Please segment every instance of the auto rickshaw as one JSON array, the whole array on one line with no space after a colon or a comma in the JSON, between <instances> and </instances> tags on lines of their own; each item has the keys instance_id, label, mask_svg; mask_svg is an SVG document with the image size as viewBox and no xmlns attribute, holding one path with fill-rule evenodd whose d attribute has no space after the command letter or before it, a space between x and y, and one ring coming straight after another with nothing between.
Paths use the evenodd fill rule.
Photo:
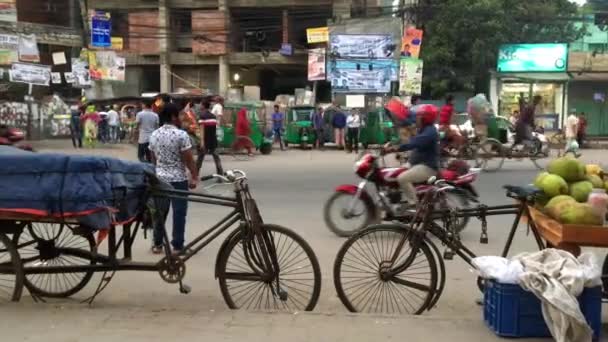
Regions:
<instances>
[{"instance_id":1,"label":"auto rickshaw","mask_svg":"<svg viewBox=\"0 0 608 342\"><path fill-rule=\"evenodd\" d=\"M299 145L303 148L306 148L308 144L312 144L316 139L316 137L311 118L316 109L314 106L296 106L289 108L286 117L286 131L284 139L286 147L290 144Z\"/></svg>"},{"instance_id":2,"label":"auto rickshaw","mask_svg":"<svg viewBox=\"0 0 608 342\"><path fill-rule=\"evenodd\" d=\"M361 129L359 139L364 148L368 148L369 145L382 145L388 142L396 142L399 138L395 130L395 126L393 122L386 112L384 108L378 108L367 113L364 119L365 124Z\"/></svg>"},{"instance_id":3,"label":"auto rickshaw","mask_svg":"<svg viewBox=\"0 0 608 342\"><path fill-rule=\"evenodd\" d=\"M220 129L218 133L218 142L220 147L227 148L231 148L236 138L234 129L236 122L237 114L241 108L247 109L247 116L249 120L251 129L251 133L249 137L257 150L266 155L272 153L272 141L265 137L266 125L265 114L265 107L262 102L254 101L248 101L246 102L228 102L224 104L224 111Z\"/></svg>"}]
</instances>

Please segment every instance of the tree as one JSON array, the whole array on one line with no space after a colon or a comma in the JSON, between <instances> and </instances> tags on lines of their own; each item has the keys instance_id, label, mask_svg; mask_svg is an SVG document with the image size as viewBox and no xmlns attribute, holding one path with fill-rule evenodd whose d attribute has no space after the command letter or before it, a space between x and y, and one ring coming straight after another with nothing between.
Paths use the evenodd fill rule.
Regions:
<instances>
[{"instance_id":1,"label":"tree","mask_svg":"<svg viewBox=\"0 0 608 342\"><path fill-rule=\"evenodd\" d=\"M426 34L423 42L422 57L425 63L423 93L435 97L440 96L449 91L463 91L486 92L489 84L489 70L495 69L498 49L501 44L510 43L568 43L577 39L584 30L576 28L572 19L577 13L578 6L567 0L454 0L432 1L421 1L418 18Z\"/></svg>"}]
</instances>

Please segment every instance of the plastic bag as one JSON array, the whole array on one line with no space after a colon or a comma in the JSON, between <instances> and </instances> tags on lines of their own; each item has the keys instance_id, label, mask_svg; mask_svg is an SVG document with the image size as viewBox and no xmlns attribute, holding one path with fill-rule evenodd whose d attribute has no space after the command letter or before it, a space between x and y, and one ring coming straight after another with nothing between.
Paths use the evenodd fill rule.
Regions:
<instances>
[{"instance_id":1,"label":"plastic bag","mask_svg":"<svg viewBox=\"0 0 608 342\"><path fill-rule=\"evenodd\" d=\"M480 276L485 279L494 279L501 283L512 284L519 284L519 275L523 273L523 265L518 261L513 261L497 256L483 256L472 259L472 263L476 268Z\"/></svg>"},{"instance_id":2,"label":"plastic bag","mask_svg":"<svg viewBox=\"0 0 608 342\"><path fill-rule=\"evenodd\" d=\"M594 287L602 285L602 271L600 267L596 257L593 253L586 252L581 254L578 258L578 260L581 264L583 269L583 274L585 281L585 287Z\"/></svg>"},{"instance_id":3,"label":"plastic bag","mask_svg":"<svg viewBox=\"0 0 608 342\"><path fill-rule=\"evenodd\" d=\"M471 117L473 122L475 125L486 124L485 119L487 114L492 112L491 103L487 99L484 94L478 94L474 97L470 98L467 102L467 111Z\"/></svg>"}]
</instances>

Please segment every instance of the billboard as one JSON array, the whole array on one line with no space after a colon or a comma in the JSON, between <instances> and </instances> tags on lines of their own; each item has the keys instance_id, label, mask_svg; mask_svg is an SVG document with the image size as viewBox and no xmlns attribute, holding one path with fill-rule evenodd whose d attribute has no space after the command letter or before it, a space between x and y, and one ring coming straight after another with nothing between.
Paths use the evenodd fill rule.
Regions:
<instances>
[{"instance_id":1,"label":"billboard","mask_svg":"<svg viewBox=\"0 0 608 342\"><path fill-rule=\"evenodd\" d=\"M404 30L404 34L402 42L401 51L401 57L410 57L419 58L423 35L423 31L413 27L409 27Z\"/></svg>"},{"instance_id":2,"label":"billboard","mask_svg":"<svg viewBox=\"0 0 608 342\"><path fill-rule=\"evenodd\" d=\"M377 93L389 93L391 89L391 81L398 80L398 65L396 61L392 60L332 60L329 64L329 80L331 81L332 91L337 92Z\"/></svg>"},{"instance_id":3,"label":"billboard","mask_svg":"<svg viewBox=\"0 0 608 342\"><path fill-rule=\"evenodd\" d=\"M12 22L16 22L17 20L17 15L16 0L0 0L0 21Z\"/></svg>"},{"instance_id":4,"label":"billboard","mask_svg":"<svg viewBox=\"0 0 608 342\"><path fill-rule=\"evenodd\" d=\"M0 34L0 65L9 65L15 62L18 62L19 38L20 37L16 35L4 34Z\"/></svg>"},{"instance_id":5,"label":"billboard","mask_svg":"<svg viewBox=\"0 0 608 342\"><path fill-rule=\"evenodd\" d=\"M308 59L308 80L311 81L326 80L326 50L323 48L309 50Z\"/></svg>"},{"instance_id":6,"label":"billboard","mask_svg":"<svg viewBox=\"0 0 608 342\"><path fill-rule=\"evenodd\" d=\"M51 80L51 66L19 63L14 63L9 73L10 75L10 81L13 82L24 83L36 85L48 86Z\"/></svg>"},{"instance_id":7,"label":"billboard","mask_svg":"<svg viewBox=\"0 0 608 342\"><path fill-rule=\"evenodd\" d=\"M498 72L566 72L567 68L568 54L568 49L567 44L506 44L499 47L497 69Z\"/></svg>"},{"instance_id":8,"label":"billboard","mask_svg":"<svg viewBox=\"0 0 608 342\"><path fill-rule=\"evenodd\" d=\"M91 46L97 48L108 48L112 46L111 35L111 16L109 12L99 11L92 11L90 16L91 20Z\"/></svg>"},{"instance_id":9,"label":"billboard","mask_svg":"<svg viewBox=\"0 0 608 342\"><path fill-rule=\"evenodd\" d=\"M329 28L327 27L319 27L317 28L309 28L306 30L307 36L307 41L309 44L322 43L328 42L329 38Z\"/></svg>"},{"instance_id":10,"label":"billboard","mask_svg":"<svg viewBox=\"0 0 608 342\"><path fill-rule=\"evenodd\" d=\"M364 58L368 59L385 58L394 58L396 47L390 34L343 34L339 35L330 35L330 55L334 58Z\"/></svg>"},{"instance_id":11,"label":"billboard","mask_svg":"<svg viewBox=\"0 0 608 342\"><path fill-rule=\"evenodd\" d=\"M399 79L400 82L399 91L402 94L410 95L417 94L421 94L422 86L423 62L421 59L404 57L400 60Z\"/></svg>"},{"instance_id":12,"label":"billboard","mask_svg":"<svg viewBox=\"0 0 608 342\"><path fill-rule=\"evenodd\" d=\"M89 51L89 67L90 79L96 80L125 81L125 58L117 56L114 51Z\"/></svg>"}]
</instances>

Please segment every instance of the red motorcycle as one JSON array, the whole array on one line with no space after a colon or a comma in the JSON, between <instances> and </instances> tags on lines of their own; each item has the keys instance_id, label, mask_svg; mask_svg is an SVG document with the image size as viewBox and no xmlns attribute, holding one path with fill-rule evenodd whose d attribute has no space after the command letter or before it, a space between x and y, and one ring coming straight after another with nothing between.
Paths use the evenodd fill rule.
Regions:
<instances>
[{"instance_id":1,"label":"red motorcycle","mask_svg":"<svg viewBox=\"0 0 608 342\"><path fill-rule=\"evenodd\" d=\"M0 146L12 146L24 150L29 151L33 151L33 149L30 145L18 143L25 139L25 133L19 129L10 127L6 125L0 125Z\"/></svg>"},{"instance_id":2,"label":"red motorcycle","mask_svg":"<svg viewBox=\"0 0 608 342\"><path fill-rule=\"evenodd\" d=\"M327 201L324 207L324 220L329 229L339 236L348 237L371 224L386 220L397 220L406 221L411 218L411 214L402 210L406 207L402 197L402 191L396 178L408 169L404 167L385 167L384 159L367 153L355 163L354 171L363 180L357 185L351 184L341 185L336 188L335 192ZM464 162L454 161L445 169L439 171L438 178L446 180L454 186L454 190L445 193L445 200L438 204L438 209L455 209L468 207L471 202L477 202L478 195L472 184L476 179L481 169L472 169ZM465 228L468 222L468 217L456 218L455 230L459 232ZM415 186L419 197L434 186L425 183Z\"/></svg>"}]
</instances>

